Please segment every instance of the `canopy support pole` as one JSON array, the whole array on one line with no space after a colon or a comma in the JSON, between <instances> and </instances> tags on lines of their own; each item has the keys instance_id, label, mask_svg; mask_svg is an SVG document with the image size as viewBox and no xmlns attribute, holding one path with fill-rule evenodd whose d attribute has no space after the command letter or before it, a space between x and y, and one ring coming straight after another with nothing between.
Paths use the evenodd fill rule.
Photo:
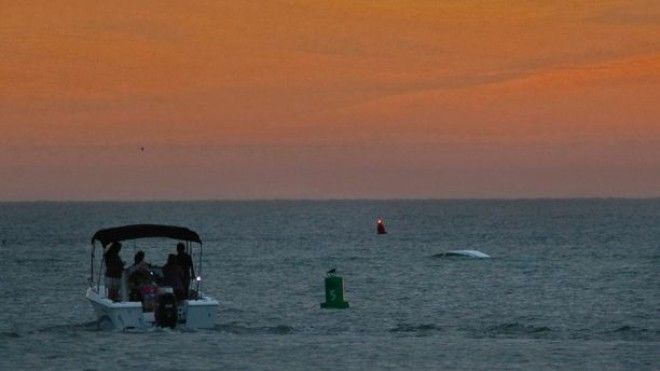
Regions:
<instances>
[{"instance_id":1,"label":"canopy support pole","mask_svg":"<svg viewBox=\"0 0 660 371\"><path fill-rule=\"evenodd\" d=\"M197 274L199 278L203 277L202 259L203 251L203 246L200 242L199 266L198 267L199 270ZM199 296L199 292L201 285L201 280L197 280L197 277L195 277L197 284L197 291Z\"/></svg>"},{"instance_id":2,"label":"canopy support pole","mask_svg":"<svg viewBox=\"0 0 660 371\"><path fill-rule=\"evenodd\" d=\"M95 248L95 244L93 241L92 246L91 256L90 267L90 276L89 280L90 288L93 284L94 270Z\"/></svg>"}]
</instances>

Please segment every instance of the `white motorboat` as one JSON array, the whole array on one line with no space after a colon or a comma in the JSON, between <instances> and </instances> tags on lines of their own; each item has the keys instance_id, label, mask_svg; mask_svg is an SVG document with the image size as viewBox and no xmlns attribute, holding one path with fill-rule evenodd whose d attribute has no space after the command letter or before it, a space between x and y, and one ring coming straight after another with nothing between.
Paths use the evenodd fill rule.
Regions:
<instances>
[{"instance_id":1,"label":"white motorboat","mask_svg":"<svg viewBox=\"0 0 660 371\"><path fill-rule=\"evenodd\" d=\"M90 285L85 296L91 303L100 326L113 328L118 330L135 329L144 329L152 327L180 327L192 329L214 328L219 305L218 301L201 292L202 277L202 243L197 233L187 228L161 225L139 224L100 230L92 237ZM191 280L186 292L187 296L175 298L172 288L164 285L160 275L162 271L158 266L148 266L149 273L154 279L149 281L151 295L129 295L127 284L128 270L124 270L119 296L112 300L104 283L105 264L104 260L105 254L99 259L95 258L96 246L99 242L103 251L112 243L147 238L166 238L176 240L185 244L186 253L194 257L197 252L196 273L198 274L195 280ZM135 287L131 293L136 293Z\"/></svg>"},{"instance_id":2,"label":"white motorboat","mask_svg":"<svg viewBox=\"0 0 660 371\"><path fill-rule=\"evenodd\" d=\"M476 250L453 250L434 255L433 257L465 257L482 259L486 258L490 258L490 256L480 251Z\"/></svg>"}]
</instances>

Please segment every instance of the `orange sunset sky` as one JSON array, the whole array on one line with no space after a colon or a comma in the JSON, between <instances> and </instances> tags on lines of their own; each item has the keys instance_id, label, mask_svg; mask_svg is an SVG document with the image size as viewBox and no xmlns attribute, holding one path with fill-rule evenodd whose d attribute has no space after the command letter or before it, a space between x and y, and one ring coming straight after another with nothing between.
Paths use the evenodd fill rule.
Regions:
<instances>
[{"instance_id":1,"label":"orange sunset sky","mask_svg":"<svg viewBox=\"0 0 660 371\"><path fill-rule=\"evenodd\" d=\"M315 198L660 197L660 2L656 0L598 1L353 1L0 1L0 200L98 200Z\"/></svg>"}]
</instances>

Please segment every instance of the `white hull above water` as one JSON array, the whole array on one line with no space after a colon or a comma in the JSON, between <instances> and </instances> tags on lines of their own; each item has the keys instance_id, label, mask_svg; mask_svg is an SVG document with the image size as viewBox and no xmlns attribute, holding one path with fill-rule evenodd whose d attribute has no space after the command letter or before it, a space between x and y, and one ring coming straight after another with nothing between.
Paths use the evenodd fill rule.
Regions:
<instances>
[{"instance_id":1,"label":"white hull above water","mask_svg":"<svg viewBox=\"0 0 660 371\"><path fill-rule=\"evenodd\" d=\"M442 253L434 255L434 257L445 257L458 256L474 258L490 258L490 256L480 251L476 250L451 250L453 251L449 251Z\"/></svg>"},{"instance_id":2,"label":"white hull above water","mask_svg":"<svg viewBox=\"0 0 660 371\"><path fill-rule=\"evenodd\" d=\"M118 330L137 329L146 329L157 326L155 319L154 312L143 312L142 302L133 302L129 301L115 302L107 298L105 294L106 290L104 286L99 286L97 292L97 287L87 288L86 297L92 305L100 327ZM178 327L183 327L189 329L206 329L213 328L216 320L219 303L214 299L200 294L198 300L184 300L177 308Z\"/></svg>"}]
</instances>

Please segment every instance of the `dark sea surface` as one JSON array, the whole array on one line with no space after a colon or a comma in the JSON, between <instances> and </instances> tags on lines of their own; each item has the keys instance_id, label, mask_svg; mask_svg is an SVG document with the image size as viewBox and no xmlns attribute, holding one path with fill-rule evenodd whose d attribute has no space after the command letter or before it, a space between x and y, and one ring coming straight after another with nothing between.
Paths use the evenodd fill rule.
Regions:
<instances>
[{"instance_id":1,"label":"dark sea surface","mask_svg":"<svg viewBox=\"0 0 660 371\"><path fill-rule=\"evenodd\" d=\"M109 203L0 203L0 369L279 369L283 370L406 369L595 369L660 370L660 200L391 201L292 201ZM100 228L133 223L160 223L186 226L198 231L204 242L204 291L220 300L217 326L211 330L158 330L118 332L97 329L91 305L83 298L89 276L90 238ZM322 310L318 304L324 300L323 280L326 271L334 266L345 280L348 310ZM121 258L130 262L135 248L144 248L149 262L161 264L175 243L161 239L125 244ZM469 248L489 254L492 258L433 257L440 252ZM374 221L382 215L390 233L376 236Z\"/></svg>"}]
</instances>

